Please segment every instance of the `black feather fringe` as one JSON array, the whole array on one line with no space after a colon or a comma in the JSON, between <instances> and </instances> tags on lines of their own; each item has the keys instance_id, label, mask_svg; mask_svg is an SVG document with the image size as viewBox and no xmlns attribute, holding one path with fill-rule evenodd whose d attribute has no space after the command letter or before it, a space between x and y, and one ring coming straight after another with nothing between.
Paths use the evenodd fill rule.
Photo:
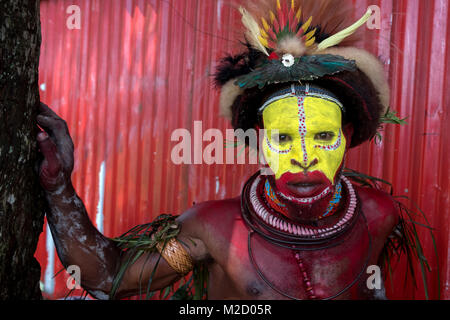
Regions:
<instances>
[{"instance_id":1,"label":"black feather fringe","mask_svg":"<svg viewBox=\"0 0 450 320\"><path fill-rule=\"evenodd\" d=\"M244 52L236 55L228 55L221 59L216 69L214 76L214 80L215 86L219 88L226 84L230 80L249 73L254 69L255 69L258 63L261 59L263 55L260 51L252 48L250 44L247 42L242 44L248 49Z\"/></svg>"}]
</instances>

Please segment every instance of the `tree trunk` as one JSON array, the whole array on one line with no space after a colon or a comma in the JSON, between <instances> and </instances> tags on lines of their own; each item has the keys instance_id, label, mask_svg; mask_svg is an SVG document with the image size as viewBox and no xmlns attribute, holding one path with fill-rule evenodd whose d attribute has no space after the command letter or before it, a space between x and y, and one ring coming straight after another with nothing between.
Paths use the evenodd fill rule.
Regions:
<instances>
[{"instance_id":1,"label":"tree trunk","mask_svg":"<svg viewBox=\"0 0 450 320\"><path fill-rule=\"evenodd\" d=\"M38 73L40 46L41 39L40 34L39 0L0 0L0 300L11 299L38 299L42 297L39 285L40 275L40 267L34 256L39 236L42 230L44 213L44 205L43 196L35 168L38 156L36 142L37 128L35 120L39 104Z\"/></svg>"}]
</instances>

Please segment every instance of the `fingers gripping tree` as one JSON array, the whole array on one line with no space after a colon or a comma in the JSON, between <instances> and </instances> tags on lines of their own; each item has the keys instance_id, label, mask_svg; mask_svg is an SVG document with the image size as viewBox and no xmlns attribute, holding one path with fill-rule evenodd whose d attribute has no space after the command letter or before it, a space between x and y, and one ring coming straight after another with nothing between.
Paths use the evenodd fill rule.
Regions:
<instances>
[{"instance_id":1,"label":"fingers gripping tree","mask_svg":"<svg viewBox=\"0 0 450 320\"><path fill-rule=\"evenodd\" d=\"M37 160L36 136L38 131L35 120L39 104L38 77L40 42L39 0L0 0L0 299L41 299L41 293L39 289L40 267L34 257L39 235L43 226L44 204L38 179L34 168Z\"/></svg>"}]
</instances>

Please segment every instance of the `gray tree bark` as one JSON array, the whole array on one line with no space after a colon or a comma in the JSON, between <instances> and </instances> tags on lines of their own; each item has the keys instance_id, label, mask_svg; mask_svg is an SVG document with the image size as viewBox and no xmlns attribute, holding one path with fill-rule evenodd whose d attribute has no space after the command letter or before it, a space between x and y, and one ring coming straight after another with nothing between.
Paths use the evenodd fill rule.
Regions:
<instances>
[{"instance_id":1,"label":"gray tree bark","mask_svg":"<svg viewBox=\"0 0 450 320\"><path fill-rule=\"evenodd\" d=\"M38 71L41 38L40 31L39 0L0 0L0 300L11 299L40 299L42 295L39 287L40 267L34 257L39 235L42 231L44 212L44 200L35 167L38 157L36 142L37 128L35 120L39 106Z\"/></svg>"}]
</instances>

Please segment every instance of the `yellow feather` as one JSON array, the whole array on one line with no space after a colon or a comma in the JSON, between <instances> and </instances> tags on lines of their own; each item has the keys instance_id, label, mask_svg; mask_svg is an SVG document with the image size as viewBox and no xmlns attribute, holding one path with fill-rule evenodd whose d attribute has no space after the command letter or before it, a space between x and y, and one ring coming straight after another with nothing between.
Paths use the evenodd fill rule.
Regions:
<instances>
[{"instance_id":1,"label":"yellow feather","mask_svg":"<svg viewBox=\"0 0 450 320\"><path fill-rule=\"evenodd\" d=\"M305 40L308 41L313 35L314 37L315 31L316 33L317 28L314 29L305 35Z\"/></svg>"},{"instance_id":2,"label":"yellow feather","mask_svg":"<svg viewBox=\"0 0 450 320\"><path fill-rule=\"evenodd\" d=\"M299 8L296 15L296 19L299 20L300 20L301 14L301 8Z\"/></svg>"},{"instance_id":3,"label":"yellow feather","mask_svg":"<svg viewBox=\"0 0 450 320\"><path fill-rule=\"evenodd\" d=\"M297 15L296 13L295 18L299 21L300 21L300 17L302 14L302 8L298 8Z\"/></svg>"},{"instance_id":4,"label":"yellow feather","mask_svg":"<svg viewBox=\"0 0 450 320\"><path fill-rule=\"evenodd\" d=\"M275 19L275 14L271 11L269 12L270 16L270 20L272 24L273 24L273 23Z\"/></svg>"},{"instance_id":5,"label":"yellow feather","mask_svg":"<svg viewBox=\"0 0 450 320\"><path fill-rule=\"evenodd\" d=\"M281 1L277 0L277 9L280 10L281 8L280 2Z\"/></svg>"},{"instance_id":6,"label":"yellow feather","mask_svg":"<svg viewBox=\"0 0 450 320\"><path fill-rule=\"evenodd\" d=\"M260 36L258 37L259 41L263 46L268 47L268 41L267 39L262 37L263 36Z\"/></svg>"},{"instance_id":7,"label":"yellow feather","mask_svg":"<svg viewBox=\"0 0 450 320\"><path fill-rule=\"evenodd\" d=\"M314 37L309 40L305 42L305 46L308 47L309 47L314 44L315 40L315 37Z\"/></svg>"},{"instance_id":8,"label":"yellow feather","mask_svg":"<svg viewBox=\"0 0 450 320\"><path fill-rule=\"evenodd\" d=\"M325 49L336 45L343 41L346 38L355 32L355 31L369 20L372 14L372 10L369 8L363 17L349 27L337 33L322 41L318 46L317 51L320 51Z\"/></svg>"},{"instance_id":9,"label":"yellow feather","mask_svg":"<svg viewBox=\"0 0 450 320\"><path fill-rule=\"evenodd\" d=\"M295 0L291 0L291 7L293 11L295 8Z\"/></svg>"},{"instance_id":10,"label":"yellow feather","mask_svg":"<svg viewBox=\"0 0 450 320\"><path fill-rule=\"evenodd\" d=\"M266 32L263 28L260 28L260 32L262 37L264 38L268 38L268 34Z\"/></svg>"},{"instance_id":11,"label":"yellow feather","mask_svg":"<svg viewBox=\"0 0 450 320\"><path fill-rule=\"evenodd\" d=\"M261 19L262 21L263 26L266 32L267 31L268 31L270 27L266 20L262 17Z\"/></svg>"},{"instance_id":12,"label":"yellow feather","mask_svg":"<svg viewBox=\"0 0 450 320\"><path fill-rule=\"evenodd\" d=\"M305 22L301 28L303 29L303 32L306 32L310 25L312 21L312 16L306 21L308 22Z\"/></svg>"},{"instance_id":13,"label":"yellow feather","mask_svg":"<svg viewBox=\"0 0 450 320\"><path fill-rule=\"evenodd\" d=\"M269 56L265 46L261 41L261 35L259 25L253 17L247 10L240 6L239 10L242 16L242 24L246 27L247 31L246 33L247 39L252 46L256 49L260 51Z\"/></svg>"}]
</instances>

